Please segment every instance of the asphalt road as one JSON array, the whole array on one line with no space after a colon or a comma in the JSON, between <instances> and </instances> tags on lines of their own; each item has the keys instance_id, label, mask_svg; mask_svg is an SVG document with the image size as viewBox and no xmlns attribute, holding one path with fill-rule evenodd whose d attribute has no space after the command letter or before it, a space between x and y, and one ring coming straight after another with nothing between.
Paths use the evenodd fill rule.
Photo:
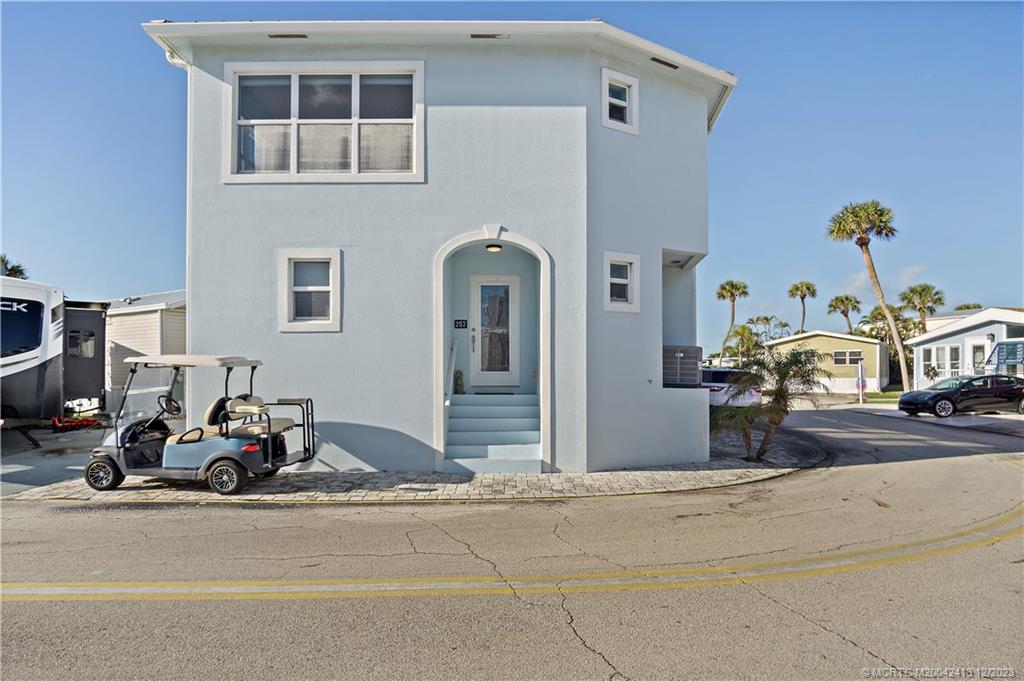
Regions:
<instances>
[{"instance_id":1,"label":"asphalt road","mask_svg":"<svg viewBox=\"0 0 1024 681\"><path fill-rule=\"evenodd\" d=\"M1009 669L1024 675L1024 544L1021 533L1024 480L1024 439L838 410L794 413L791 425L823 439L836 464L766 482L695 493L550 502L358 507L96 506L5 503L2 510L2 673L4 679L325 679L350 678L449 679L816 679L895 678L892 668L931 679L940 669Z\"/></svg>"}]
</instances>

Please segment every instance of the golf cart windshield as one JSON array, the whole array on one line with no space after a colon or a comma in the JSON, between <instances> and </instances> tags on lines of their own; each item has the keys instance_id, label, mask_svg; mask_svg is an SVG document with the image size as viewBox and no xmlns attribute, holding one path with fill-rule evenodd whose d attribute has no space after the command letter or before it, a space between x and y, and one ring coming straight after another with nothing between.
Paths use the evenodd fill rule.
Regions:
<instances>
[{"instance_id":1,"label":"golf cart windshield","mask_svg":"<svg viewBox=\"0 0 1024 681\"><path fill-rule=\"evenodd\" d=\"M117 424L119 428L136 421L155 417L161 410L157 399L168 394L179 402L183 402L183 383L184 373L180 372L174 381L175 370L165 367L150 367L139 365L135 376L125 397L124 407Z\"/></svg>"},{"instance_id":2,"label":"golf cart windshield","mask_svg":"<svg viewBox=\"0 0 1024 681\"><path fill-rule=\"evenodd\" d=\"M929 387L928 390L933 391L942 391L955 388L961 385L965 379L959 378L947 378Z\"/></svg>"}]
</instances>

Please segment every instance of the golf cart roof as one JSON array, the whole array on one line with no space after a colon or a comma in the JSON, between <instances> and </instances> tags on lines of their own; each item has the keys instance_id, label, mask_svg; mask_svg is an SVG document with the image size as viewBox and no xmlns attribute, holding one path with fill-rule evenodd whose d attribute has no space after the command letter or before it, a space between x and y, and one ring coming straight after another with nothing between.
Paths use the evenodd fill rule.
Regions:
<instances>
[{"instance_id":1,"label":"golf cart roof","mask_svg":"<svg viewBox=\"0 0 1024 681\"><path fill-rule=\"evenodd\" d=\"M158 355L138 356L126 358L124 362L130 364L143 364L154 367L220 367L224 368L245 367L255 367L263 365L261 361L238 356L226 356L187 354L169 354L167 355Z\"/></svg>"}]
</instances>

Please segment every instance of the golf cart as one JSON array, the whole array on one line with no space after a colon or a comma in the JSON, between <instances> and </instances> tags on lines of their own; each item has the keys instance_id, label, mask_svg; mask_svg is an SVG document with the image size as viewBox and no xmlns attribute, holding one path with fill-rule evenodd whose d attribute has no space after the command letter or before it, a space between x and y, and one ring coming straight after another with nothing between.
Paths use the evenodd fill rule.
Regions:
<instances>
[{"instance_id":1,"label":"golf cart","mask_svg":"<svg viewBox=\"0 0 1024 681\"><path fill-rule=\"evenodd\" d=\"M85 480L92 488L103 491L117 488L128 474L172 480L207 480L211 490L221 494L235 494L245 488L250 474L257 478L271 477L283 466L312 459L315 453L313 404L311 398L290 398L268 403L253 393L254 372L263 362L245 357L200 355L153 355L127 358L129 370L114 423L114 432L95 450L84 471ZM225 369L224 394L212 401L203 414L203 425L176 434L171 425L182 412L181 404L174 395L180 385L183 368L215 367ZM229 392L230 377L235 368L249 368L249 392L233 396ZM288 452L286 434L294 429L301 429L302 451ZM272 409L298 409L300 421L270 414ZM148 383L136 378L140 372L150 377L155 373L157 380Z\"/></svg>"}]
</instances>

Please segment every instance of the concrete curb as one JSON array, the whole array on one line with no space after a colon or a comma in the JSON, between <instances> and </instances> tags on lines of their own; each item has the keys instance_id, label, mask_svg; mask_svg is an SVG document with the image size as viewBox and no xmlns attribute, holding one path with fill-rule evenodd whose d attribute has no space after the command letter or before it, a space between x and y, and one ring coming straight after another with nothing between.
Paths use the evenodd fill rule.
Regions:
<instances>
[{"instance_id":1,"label":"concrete curb","mask_svg":"<svg viewBox=\"0 0 1024 681\"><path fill-rule=\"evenodd\" d=\"M955 425L936 420L929 418L924 419L914 418L909 422L929 425L949 430L967 430L1010 437L1024 438L1024 434L1009 432L988 427L972 425ZM893 410L893 413L887 413L877 410L873 411L859 406L850 409L850 411L854 411L865 414L893 419L910 419L910 417L900 415Z\"/></svg>"}]
</instances>

